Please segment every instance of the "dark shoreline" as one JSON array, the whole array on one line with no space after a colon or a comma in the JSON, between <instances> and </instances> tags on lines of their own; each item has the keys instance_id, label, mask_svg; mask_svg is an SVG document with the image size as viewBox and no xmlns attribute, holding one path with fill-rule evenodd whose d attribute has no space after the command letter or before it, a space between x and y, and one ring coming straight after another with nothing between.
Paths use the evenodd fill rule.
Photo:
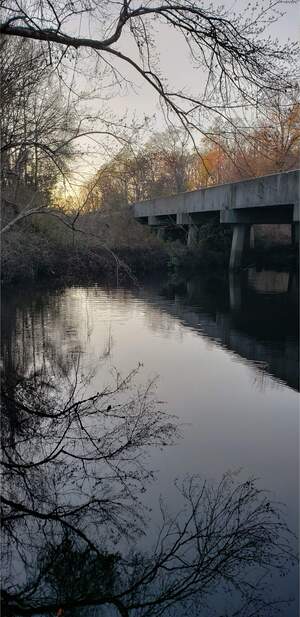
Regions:
<instances>
[{"instance_id":1,"label":"dark shoreline","mask_svg":"<svg viewBox=\"0 0 300 617\"><path fill-rule=\"evenodd\" d=\"M2 288L27 283L59 281L66 283L71 283L89 280L100 280L104 282L116 281L124 283L155 275L191 275L206 271L223 273L227 272L229 256L229 251L198 248L190 249L178 243L163 243L158 246L113 247L108 250L103 248L78 246L72 247L53 247L49 250L34 256L24 254L15 261L13 259L6 263L5 254L2 263L2 274L1 278ZM297 270L298 264L298 255L294 247L281 246L273 247L261 247L251 251L246 255L242 270L253 267L258 269ZM118 267L115 259L112 253L116 255L118 262Z\"/></svg>"}]
</instances>

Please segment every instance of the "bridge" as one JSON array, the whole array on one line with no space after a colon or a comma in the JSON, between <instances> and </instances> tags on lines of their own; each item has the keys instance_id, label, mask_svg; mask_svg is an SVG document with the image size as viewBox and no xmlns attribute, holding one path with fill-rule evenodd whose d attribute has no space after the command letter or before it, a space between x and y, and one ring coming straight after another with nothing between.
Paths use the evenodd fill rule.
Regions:
<instances>
[{"instance_id":1,"label":"bridge","mask_svg":"<svg viewBox=\"0 0 300 617\"><path fill-rule=\"evenodd\" d=\"M159 198L133 204L133 212L136 220L159 230L159 234L162 238L165 229L171 225L183 227L187 232L187 245L194 246L197 242L197 235L199 226L213 219L219 218L220 223L233 226L232 246L229 265L232 270L240 267L243 259L244 251L249 247L251 226L255 224L292 224L294 242L299 242L300 198L300 169L246 180L209 187L168 197Z\"/></svg>"}]
</instances>

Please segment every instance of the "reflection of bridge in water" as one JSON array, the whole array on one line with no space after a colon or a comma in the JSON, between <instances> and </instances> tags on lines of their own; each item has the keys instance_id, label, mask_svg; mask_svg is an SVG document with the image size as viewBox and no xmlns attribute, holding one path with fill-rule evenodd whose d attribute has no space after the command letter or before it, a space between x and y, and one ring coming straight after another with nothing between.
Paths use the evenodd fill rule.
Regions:
<instances>
[{"instance_id":1,"label":"reflection of bridge in water","mask_svg":"<svg viewBox=\"0 0 300 617\"><path fill-rule=\"evenodd\" d=\"M229 282L229 294L225 284L221 293L217 281L214 285L202 279L182 284L177 289L166 287L158 294L152 287L147 294L147 287L141 293L145 301L175 317L183 324L250 362L257 370L285 383L294 390L299 390L298 304L298 288L296 276L285 273L253 273L238 275L231 275Z\"/></svg>"}]
</instances>

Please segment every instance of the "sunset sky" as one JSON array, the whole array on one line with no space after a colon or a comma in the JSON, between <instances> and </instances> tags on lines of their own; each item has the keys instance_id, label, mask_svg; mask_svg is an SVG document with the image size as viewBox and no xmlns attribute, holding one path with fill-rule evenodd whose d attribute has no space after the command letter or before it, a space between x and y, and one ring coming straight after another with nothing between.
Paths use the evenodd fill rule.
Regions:
<instances>
[{"instance_id":1,"label":"sunset sky","mask_svg":"<svg viewBox=\"0 0 300 617\"><path fill-rule=\"evenodd\" d=\"M92 51L90 62L83 65L75 64L74 81L73 86L77 93L84 90L88 95L94 87L98 88L97 96L93 101L86 104L93 114L114 114L116 119L126 115L129 124L134 118L137 123L143 123L144 117L150 118L149 133L145 130L138 139L147 139L147 135L157 131L164 131L167 125L159 103L159 99L152 87L148 85L136 71L121 61L113 63L129 83L118 87L110 88L111 78L104 80L100 73L99 80L92 78L94 67L94 55ZM165 78L172 90L182 90L199 94L203 90L205 83L205 73L200 69L194 67L183 37L168 27L160 24L154 32L156 45L157 64L160 68L160 75ZM82 150L88 149L91 153L74 166L79 183L95 172L107 156L107 148L109 156L121 146L114 141L103 148L104 141L102 136L95 136L81 140L77 147ZM269 26L264 36L270 35L274 38L278 38L280 43L286 42L289 38L294 41L299 40L300 26L300 3L285 4L285 15ZM80 23L71 21L68 25L68 29L73 34L80 29L80 34L97 38L102 25L100 21L88 21L88 17L83 17ZM136 46L129 31L125 29L120 41L114 46L128 55L137 58ZM228 11L228 18L240 13L243 19L249 3L245 0L225 0L223 4ZM214 118L209 119L206 114L203 118L203 126L207 126L213 123ZM215 1L212 6L217 7ZM108 60L112 61L108 54ZM259 2L260 8L263 3Z\"/></svg>"}]
</instances>

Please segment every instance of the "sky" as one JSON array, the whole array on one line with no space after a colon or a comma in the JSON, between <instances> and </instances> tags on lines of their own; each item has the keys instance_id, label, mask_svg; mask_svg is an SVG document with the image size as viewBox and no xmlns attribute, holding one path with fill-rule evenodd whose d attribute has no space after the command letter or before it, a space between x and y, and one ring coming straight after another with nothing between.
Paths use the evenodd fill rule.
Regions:
<instances>
[{"instance_id":1,"label":"sky","mask_svg":"<svg viewBox=\"0 0 300 617\"><path fill-rule=\"evenodd\" d=\"M197 82L205 77L199 74L199 69L193 69L184 41L175 33L168 28L161 29L160 56L160 63L164 74L168 75L168 79L171 84L178 88L195 86ZM122 112L125 108L149 115L153 113L153 104L156 97L151 88L144 84L140 83L136 92L130 91L125 96L117 97L113 103L113 108L118 112ZM280 43L288 39L300 41L300 2L293 5L285 5L286 15L271 26L269 30L273 37L278 37ZM223 5L231 12L243 13L243 9L247 6L248 1L244 0L224 0ZM213 2L214 5L219 3ZM137 83L136 77L134 82Z\"/></svg>"},{"instance_id":2,"label":"sky","mask_svg":"<svg viewBox=\"0 0 300 617\"><path fill-rule=\"evenodd\" d=\"M151 118L150 126L152 132L166 130L166 123L159 104L158 96L150 86L129 67L121 62L116 66L121 69L126 78L134 83L134 87L128 87L120 89L106 90L102 88L101 96L105 98L108 93L112 94L106 103L98 97L89 105L95 114L105 108L117 118L126 114L129 124L134 117L136 122L141 123L144 117ZM160 25L157 30L156 40L158 41L157 53L162 76L166 76L169 84L175 89L186 89L190 91L200 91L205 81L205 76L201 69L193 67L185 42L178 34L167 27ZM286 14L275 23L271 25L268 31L274 38L278 36L279 42L290 40L300 40L300 4L298 2L293 4L285 4L284 9ZM95 137L87 138L81 145L84 150L87 146L94 155L87 158L77 166L76 171L80 168L83 179L92 174L107 156L107 148L109 156L121 146L117 143L108 145L97 154L97 141L104 143L102 138ZM86 68L76 75L74 86L78 90L89 90L98 83L90 80ZM246 0L223 0L224 7L229 11L229 15L236 13L244 14L248 3ZM115 47L135 56L136 52L131 36L126 34ZM96 39L97 30L100 26L95 23L89 25L89 34ZM86 25L81 23L81 30L86 32ZM99 83L103 84L103 80L99 79ZM141 139L146 138L144 133ZM260 6L262 0L258 0ZM216 6L215 1L212 6Z\"/></svg>"}]
</instances>

